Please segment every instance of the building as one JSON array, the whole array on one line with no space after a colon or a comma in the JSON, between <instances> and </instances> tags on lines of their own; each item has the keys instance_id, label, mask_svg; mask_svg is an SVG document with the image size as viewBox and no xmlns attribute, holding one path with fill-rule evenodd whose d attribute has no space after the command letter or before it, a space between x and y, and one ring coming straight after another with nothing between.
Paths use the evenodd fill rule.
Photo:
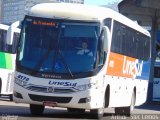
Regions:
<instances>
[{"instance_id":1,"label":"building","mask_svg":"<svg viewBox=\"0 0 160 120\"><path fill-rule=\"evenodd\" d=\"M39 3L45 3L62 2L73 3L77 3L84 4L84 0L0 0L1 5L0 10L0 22L4 24L10 24L18 20L23 20L25 14L28 9L33 6Z\"/></svg>"},{"instance_id":2,"label":"building","mask_svg":"<svg viewBox=\"0 0 160 120\"><path fill-rule=\"evenodd\" d=\"M3 24L10 24L18 20L22 20L23 16L21 15L24 14L25 8L24 10L25 1L23 0L2 0L1 8L2 10L1 20Z\"/></svg>"}]
</instances>

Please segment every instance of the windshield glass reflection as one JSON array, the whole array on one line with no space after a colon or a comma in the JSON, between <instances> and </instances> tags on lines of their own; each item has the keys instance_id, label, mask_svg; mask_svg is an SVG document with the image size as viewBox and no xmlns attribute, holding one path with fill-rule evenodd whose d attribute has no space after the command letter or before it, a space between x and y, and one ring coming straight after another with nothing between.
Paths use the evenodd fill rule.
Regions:
<instances>
[{"instance_id":1,"label":"windshield glass reflection","mask_svg":"<svg viewBox=\"0 0 160 120\"><path fill-rule=\"evenodd\" d=\"M94 69L95 59L97 48L98 39L99 31L99 24L97 23L92 23L68 22L54 21L50 19L35 18L31 17L33 18L26 18L23 24L21 35L19 51L18 60L21 66L37 71L43 72L62 73L70 73L72 76L72 73L86 72L91 71Z\"/></svg>"}]
</instances>

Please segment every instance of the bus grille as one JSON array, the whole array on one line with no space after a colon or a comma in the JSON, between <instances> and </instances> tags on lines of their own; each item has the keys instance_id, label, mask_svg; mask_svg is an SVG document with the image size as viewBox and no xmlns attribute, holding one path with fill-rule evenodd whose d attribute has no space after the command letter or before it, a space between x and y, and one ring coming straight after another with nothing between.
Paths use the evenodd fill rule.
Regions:
<instances>
[{"instance_id":1,"label":"bus grille","mask_svg":"<svg viewBox=\"0 0 160 120\"><path fill-rule=\"evenodd\" d=\"M72 97L57 97L47 96L43 96L39 95L29 94L29 96L31 100L40 102L47 101L51 101L59 103L69 103L71 101Z\"/></svg>"},{"instance_id":2,"label":"bus grille","mask_svg":"<svg viewBox=\"0 0 160 120\"><path fill-rule=\"evenodd\" d=\"M28 90L38 92L43 92L47 93L47 88L45 87L40 87L34 86L31 86L27 87Z\"/></svg>"},{"instance_id":3,"label":"bus grille","mask_svg":"<svg viewBox=\"0 0 160 120\"><path fill-rule=\"evenodd\" d=\"M75 89L72 88L61 88L61 87L55 87L54 90L52 91L52 93L73 93L73 92L76 92ZM43 92L43 93L50 93L48 92L48 87L41 87L41 86L30 86L26 88L31 91L34 91L34 92ZM50 92L51 93L51 92Z\"/></svg>"},{"instance_id":4,"label":"bus grille","mask_svg":"<svg viewBox=\"0 0 160 120\"><path fill-rule=\"evenodd\" d=\"M67 89L65 89L57 88L53 91L56 93L69 93L76 92L72 89L67 88L69 89L65 88Z\"/></svg>"}]
</instances>

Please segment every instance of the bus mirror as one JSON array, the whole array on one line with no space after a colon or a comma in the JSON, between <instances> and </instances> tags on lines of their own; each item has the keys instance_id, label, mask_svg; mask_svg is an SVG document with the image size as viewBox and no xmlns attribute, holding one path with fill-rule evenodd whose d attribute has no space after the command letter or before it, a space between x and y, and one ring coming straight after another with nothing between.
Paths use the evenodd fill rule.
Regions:
<instances>
[{"instance_id":1,"label":"bus mirror","mask_svg":"<svg viewBox=\"0 0 160 120\"><path fill-rule=\"evenodd\" d=\"M12 23L10 27L8 28L7 35L7 43L8 45L12 45L13 43L13 38L15 29L19 26L20 22L21 21L17 21L13 23Z\"/></svg>"},{"instance_id":2,"label":"bus mirror","mask_svg":"<svg viewBox=\"0 0 160 120\"><path fill-rule=\"evenodd\" d=\"M102 38L104 41L104 50L107 51L109 50L109 44L111 37L110 31L108 27L104 26L102 29L103 34L102 32Z\"/></svg>"}]
</instances>

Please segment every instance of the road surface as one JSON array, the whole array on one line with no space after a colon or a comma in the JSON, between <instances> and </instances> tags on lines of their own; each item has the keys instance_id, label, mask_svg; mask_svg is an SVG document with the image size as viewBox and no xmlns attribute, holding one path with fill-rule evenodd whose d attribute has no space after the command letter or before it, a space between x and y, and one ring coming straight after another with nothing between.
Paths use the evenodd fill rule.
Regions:
<instances>
[{"instance_id":1,"label":"road surface","mask_svg":"<svg viewBox=\"0 0 160 120\"><path fill-rule=\"evenodd\" d=\"M3 98L0 98L0 120L39 120L94 120L90 114L88 110L85 114L69 113L67 111L65 108L53 108L47 107L45 110L43 115L39 116L33 116L30 114L29 105L25 104L17 104L13 102L11 102ZM104 116L102 120L159 120L160 118L160 105L154 104L146 104L142 106L140 106L135 108L134 113L131 117L121 116L115 115L114 113L114 109L112 108L107 108L105 111L105 112Z\"/></svg>"}]
</instances>

